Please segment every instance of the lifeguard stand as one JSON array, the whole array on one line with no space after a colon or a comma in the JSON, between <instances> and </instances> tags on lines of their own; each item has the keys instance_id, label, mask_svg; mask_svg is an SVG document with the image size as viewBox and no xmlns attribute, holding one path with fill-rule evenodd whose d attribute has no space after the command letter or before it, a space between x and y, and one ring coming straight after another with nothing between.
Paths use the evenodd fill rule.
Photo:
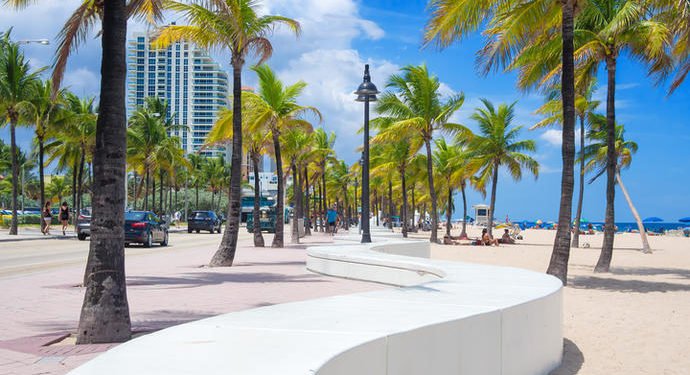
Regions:
<instances>
[{"instance_id":1,"label":"lifeguard stand","mask_svg":"<svg viewBox=\"0 0 690 375\"><path fill-rule=\"evenodd\" d=\"M480 225L487 225L489 220L489 217L490 213L489 206L484 204L479 204L471 206L475 212L475 224Z\"/></svg>"}]
</instances>

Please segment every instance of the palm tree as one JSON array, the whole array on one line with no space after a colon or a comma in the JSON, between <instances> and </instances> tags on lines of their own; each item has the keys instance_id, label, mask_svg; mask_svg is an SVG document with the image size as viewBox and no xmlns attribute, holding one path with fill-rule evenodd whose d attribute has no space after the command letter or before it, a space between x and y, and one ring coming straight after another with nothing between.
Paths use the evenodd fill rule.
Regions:
<instances>
[{"instance_id":1,"label":"palm tree","mask_svg":"<svg viewBox=\"0 0 690 375\"><path fill-rule=\"evenodd\" d=\"M250 121L247 117L252 116L251 108L246 108L248 100L243 100L243 106L245 106L243 124L243 129L244 149L248 154L252 164L254 176L254 199L253 216L256 221L260 213L261 194L259 173L261 158L268 150L270 143L270 132L266 128L264 123ZM207 138L205 146L217 144L225 144L232 139L232 111L227 109L220 112L217 120ZM254 247L264 247L265 245L260 226L255 225L253 229L254 241ZM248 92L243 92L244 96Z\"/></svg>"},{"instance_id":2,"label":"palm tree","mask_svg":"<svg viewBox=\"0 0 690 375\"><path fill-rule=\"evenodd\" d=\"M574 168L575 149L574 140L575 108L574 34L573 29L577 0L556 0L513 2L508 2L501 0L431 0L430 7L432 16L426 27L424 39L427 45L434 41L438 47L444 48L476 31L485 22L492 27L483 34L487 37L487 43L481 52L479 60L486 74L500 65L506 66L517 51L534 42L534 36L549 33L560 33L561 37L560 53L554 58L561 60L561 91L563 118L561 197L559 211L559 224L547 273L558 277L566 286L570 244L570 226L574 180Z\"/></svg>"},{"instance_id":3,"label":"palm tree","mask_svg":"<svg viewBox=\"0 0 690 375\"><path fill-rule=\"evenodd\" d=\"M335 143L336 137L334 132L327 133L323 128L315 129L313 136L314 142L314 148L313 152L316 154L318 170L319 171L315 178L320 176L321 180L320 186L321 192L320 207L319 207L321 214L321 232L326 231L325 224L325 213L328 207L326 199L327 193L326 181L327 179L326 172L328 163L336 161L335 153L333 149Z\"/></svg>"},{"instance_id":4,"label":"palm tree","mask_svg":"<svg viewBox=\"0 0 690 375\"><path fill-rule=\"evenodd\" d=\"M103 23L104 12L105 8L104 1L82 0L81 5L70 15L57 36L58 44L53 64L53 70L51 78L54 97L57 97L68 61L71 54L76 51L92 32L98 23ZM137 19L146 19L151 25L163 18L162 5L167 0L129 0L126 6L126 16ZM21 9L36 1L34 0L5 0L6 4L17 9Z\"/></svg>"},{"instance_id":5,"label":"palm tree","mask_svg":"<svg viewBox=\"0 0 690 375\"><path fill-rule=\"evenodd\" d=\"M285 17L269 15L259 16L257 12L259 4L253 0L222 0L204 1L199 0L186 3L171 1L166 5L168 9L182 13L189 25L171 25L163 28L155 42L158 46L165 47L181 39L191 40L203 48L218 48L228 50L231 56L231 64L233 68L233 135L228 217L227 229L219 248L209 263L213 266L231 266L234 259L238 238L240 217L242 145L242 123L241 72L248 54L253 53L259 56L259 65L272 55L272 46L267 37L276 25L281 24L286 25L298 35L301 27L298 22Z\"/></svg>"},{"instance_id":6,"label":"palm tree","mask_svg":"<svg viewBox=\"0 0 690 375\"><path fill-rule=\"evenodd\" d=\"M579 247L579 232L583 204L584 192L585 161L582 154L585 144L585 131L589 123L590 119L600 102L591 99L596 87L596 81L592 80L583 89L578 87L578 93L575 102L576 115L580 122L580 155L578 159L580 161L578 202L576 212L574 223L574 233L571 246L575 248ZM560 91L555 89L548 93L549 100L534 112L545 116L546 117L529 129L533 130L553 125L562 123L562 104L560 100Z\"/></svg>"},{"instance_id":7,"label":"palm tree","mask_svg":"<svg viewBox=\"0 0 690 375\"><path fill-rule=\"evenodd\" d=\"M606 211L603 243L600 257L595 268L596 272L608 272L613 249L615 220L614 213L616 164L614 147L615 139L615 99L616 69L619 56L623 53L627 53L649 66L650 73L670 70L671 59L666 52L671 38L670 30L662 22L651 20L646 2L641 0L589 0L575 20L574 32L577 37L574 54L578 57L578 80L588 81L595 76L599 67L604 63L607 71L607 126L609 138L609 161L607 167ZM520 84L526 86L546 83L560 72L560 65L552 58L543 58L547 56L554 56L558 49L558 35L548 35L544 39L522 50L513 65L521 69L521 76Z\"/></svg>"},{"instance_id":8,"label":"palm tree","mask_svg":"<svg viewBox=\"0 0 690 375\"><path fill-rule=\"evenodd\" d=\"M517 181L522 178L522 169L525 168L537 178L539 170L538 162L523 152L534 152L537 144L532 140L518 140L517 138L522 126L513 127L515 102L509 105L501 104L497 109L488 99L482 99L485 108L477 108L471 118L476 121L479 127L480 134L472 139L469 147L472 151L472 159L469 163L470 169L478 169L477 184L482 190L490 180L492 185L488 227L489 234L491 234L493 226L493 218L495 211L496 191L500 167L505 165L513 179Z\"/></svg>"},{"instance_id":9,"label":"palm tree","mask_svg":"<svg viewBox=\"0 0 690 375\"><path fill-rule=\"evenodd\" d=\"M34 94L29 102L30 104L26 110L26 118L31 120L35 127L35 139L38 149L39 182L40 188L40 202L45 202L44 163L44 147L48 128L54 125L55 121L59 114L60 108L65 92L64 90L58 91L57 95L53 97L53 91L52 84L50 80L44 81L35 81Z\"/></svg>"},{"instance_id":10,"label":"palm tree","mask_svg":"<svg viewBox=\"0 0 690 375\"><path fill-rule=\"evenodd\" d=\"M633 154L637 152L638 146L635 142L626 140L624 136L625 130L623 125L617 125L615 137L616 173L616 180L622 191L629 206L638 227L641 237L644 253L651 253L652 250L649 244L644 226L641 218L633 204L630 196L621 178L621 170L629 168L632 161ZM606 172L607 165L608 149L607 128L606 117L599 115L595 115L593 119L592 129L587 136L590 142L584 149L583 156L587 163L586 170L596 172L595 176L589 182L591 183Z\"/></svg>"},{"instance_id":11,"label":"palm tree","mask_svg":"<svg viewBox=\"0 0 690 375\"><path fill-rule=\"evenodd\" d=\"M446 223L446 235L451 236L453 203L453 199L454 189L460 187L463 197L463 227L460 237L467 238L466 227L467 207L465 193L466 183L470 176L476 172L470 168L468 155L468 151L463 146L471 139L465 135L455 144L449 145L444 138L437 139L435 143L436 147L433 155L433 159L436 173L441 177L447 190Z\"/></svg>"},{"instance_id":12,"label":"palm tree","mask_svg":"<svg viewBox=\"0 0 690 375\"><path fill-rule=\"evenodd\" d=\"M301 118L309 112L321 119L321 114L316 108L297 104L297 99L307 85L302 81L286 86L281 82L267 65L260 65L252 68L259 78L258 92L247 92L244 98L247 102L247 106L252 108L253 115L247 118L253 123L250 127L266 126L270 131L273 143L273 150L278 180L276 211L276 231L273 242L271 247L283 247L284 243L283 222L284 209L285 181L283 174L283 157L281 153L281 133L295 127L312 126Z\"/></svg>"},{"instance_id":13,"label":"palm tree","mask_svg":"<svg viewBox=\"0 0 690 375\"><path fill-rule=\"evenodd\" d=\"M54 90L60 87L60 70L66 66L66 57L87 34L98 18L102 21L101 43L102 47L100 94L100 106L96 132L96 143L93 166L94 171L90 253L95 260L87 271L89 276L80 318L77 343L121 342L131 338L131 329L124 271L124 234L121 229L124 224L124 186L126 171L126 120L125 97L126 63L126 40L127 18L131 15L147 15L150 20L160 18L160 0L132 0L127 5L125 0L96 1L85 0L67 22L59 36L60 44L56 61L53 79ZM15 7L27 6L32 0L10 0L5 2ZM60 56L65 56L61 63Z\"/></svg>"},{"instance_id":14,"label":"palm tree","mask_svg":"<svg viewBox=\"0 0 690 375\"><path fill-rule=\"evenodd\" d=\"M204 184L204 177L202 172L205 161L204 157L198 154L188 154L188 161L191 166L191 182L195 189L195 209L199 211L199 187Z\"/></svg>"},{"instance_id":15,"label":"palm tree","mask_svg":"<svg viewBox=\"0 0 690 375\"><path fill-rule=\"evenodd\" d=\"M435 129L449 132L466 131L461 125L448 123L448 119L461 107L464 101L464 97L462 93L450 95L444 102L440 91L440 82L436 76L430 76L426 66L407 66L402 69L402 75L391 75L386 87L393 90L382 94L377 106L377 111L392 122L389 130L395 134L408 134L413 133L420 137L426 147L428 182L432 206L432 228L430 242L437 242L438 214L436 192L434 188L431 143Z\"/></svg>"},{"instance_id":16,"label":"palm tree","mask_svg":"<svg viewBox=\"0 0 690 375\"><path fill-rule=\"evenodd\" d=\"M18 44L10 40L10 31L0 37L0 113L3 119L2 123L9 123L10 128L12 166L12 182L18 181L19 167L17 156L18 151L15 130L18 125L27 121L22 114L23 110L30 106L30 101L34 94L34 90L40 72L30 72L29 64ZM9 235L17 235L17 207L18 183L12 183L12 216Z\"/></svg>"},{"instance_id":17,"label":"palm tree","mask_svg":"<svg viewBox=\"0 0 690 375\"><path fill-rule=\"evenodd\" d=\"M96 139L93 162L92 213L89 268L85 273L89 275L79 323L77 344L126 341L132 336L124 268L124 212L127 138L125 101L127 12L124 0L103 1L102 46L100 94L99 113L96 128Z\"/></svg>"},{"instance_id":18,"label":"palm tree","mask_svg":"<svg viewBox=\"0 0 690 375\"><path fill-rule=\"evenodd\" d=\"M53 176L50 180L47 189L49 193L50 199L57 198L60 203L63 201L63 197L69 193L70 186L68 184L64 176Z\"/></svg>"},{"instance_id":19,"label":"palm tree","mask_svg":"<svg viewBox=\"0 0 690 375\"><path fill-rule=\"evenodd\" d=\"M690 72L690 2L681 0L654 0L650 1L657 12L655 18L664 24L668 26L673 36L672 40L673 44L671 51L676 61L676 67L674 76L669 89L669 94L673 93L684 81ZM661 82L671 73L664 67L656 67L655 72L660 77L659 82Z\"/></svg>"},{"instance_id":20,"label":"palm tree","mask_svg":"<svg viewBox=\"0 0 690 375\"><path fill-rule=\"evenodd\" d=\"M291 243L299 243L299 227L303 221L304 217L303 206L303 193L302 184L304 183L301 171L311 150L310 147L313 141L310 127L294 127L285 131L281 136L281 147L283 152L283 158L288 161L293 179L293 192L294 212L293 217Z\"/></svg>"}]
</instances>

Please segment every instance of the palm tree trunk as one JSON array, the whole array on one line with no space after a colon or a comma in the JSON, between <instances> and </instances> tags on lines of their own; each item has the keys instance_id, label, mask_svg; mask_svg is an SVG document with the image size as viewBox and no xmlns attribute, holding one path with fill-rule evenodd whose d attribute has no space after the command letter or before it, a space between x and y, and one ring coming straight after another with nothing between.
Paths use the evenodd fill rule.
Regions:
<instances>
[{"instance_id":1,"label":"palm tree trunk","mask_svg":"<svg viewBox=\"0 0 690 375\"><path fill-rule=\"evenodd\" d=\"M652 250L649 244L647 237L646 231L640 216L633 204L630 196L622 181L622 179L619 170L616 174L616 178L617 182L620 187L623 194L629 206L637 225L641 238L643 246L642 250L644 253L651 254Z\"/></svg>"},{"instance_id":2,"label":"palm tree trunk","mask_svg":"<svg viewBox=\"0 0 690 375\"><path fill-rule=\"evenodd\" d=\"M579 243L580 225L583 201L584 194L585 166L584 154L585 134L585 120L584 115L580 115L580 172L579 183L578 202L575 221L574 224L574 232L571 247L575 248L579 248Z\"/></svg>"},{"instance_id":3,"label":"palm tree trunk","mask_svg":"<svg viewBox=\"0 0 690 375\"><path fill-rule=\"evenodd\" d=\"M154 171L152 178L151 176L152 186L152 200L151 209L152 211L156 211L156 182L155 173Z\"/></svg>"},{"instance_id":4,"label":"palm tree trunk","mask_svg":"<svg viewBox=\"0 0 690 375\"><path fill-rule=\"evenodd\" d=\"M392 180L393 179L389 178L388 189L388 216L388 222L389 228L392 232L393 228L393 224L392 220L393 216L393 208L394 206L392 198Z\"/></svg>"},{"instance_id":5,"label":"palm tree trunk","mask_svg":"<svg viewBox=\"0 0 690 375\"><path fill-rule=\"evenodd\" d=\"M574 57L574 17L576 0L561 0L562 16L561 32L562 36L562 59L561 92L563 107L562 140L562 159L561 196L559 210L559 221L551 258L546 272L560 279L564 286L567 282L568 264L570 252L570 222L572 218L572 203L574 180L574 156L575 152L574 137L575 112Z\"/></svg>"},{"instance_id":6,"label":"palm tree trunk","mask_svg":"<svg viewBox=\"0 0 690 375\"><path fill-rule=\"evenodd\" d=\"M82 149L80 158L79 165L77 180L77 195L76 208L77 212L80 212L82 207L83 189L83 173L85 161L85 151L86 150ZM87 275L85 275L85 283Z\"/></svg>"},{"instance_id":7,"label":"palm tree trunk","mask_svg":"<svg viewBox=\"0 0 690 375\"><path fill-rule=\"evenodd\" d=\"M291 243L299 243L299 223L301 212L301 197L300 180L295 161L293 160L291 163L291 167L293 178L293 201L294 205L292 225L291 238Z\"/></svg>"},{"instance_id":8,"label":"palm tree trunk","mask_svg":"<svg viewBox=\"0 0 690 375\"><path fill-rule=\"evenodd\" d=\"M259 154L251 152L251 157L254 173L254 196L253 219L253 238L255 247L265 247L264 239L262 235L260 221L260 210L261 196L259 174Z\"/></svg>"},{"instance_id":9,"label":"palm tree trunk","mask_svg":"<svg viewBox=\"0 0 690 375\"><path fill-rule=\"evenodd\" d=\"M434 186L433 175L432 154L430 142L430 139L426 139L425 142L427 157L427 169L429 189L432 207L432 212L431 217L432 221L431 225L432 225L431 231L430 242L434 243L438 241L437 234L438 222L438 218L437 199L436 192Z\"/></svg>"},{"instance_id":10,"label":"palm tree trunk","mask_svg":"<svg viewBox=\"0 0 690 375\"><path fill-rule=\"evenodd\" d=\"M199 208L199 191L198 180L195 185L195 209L198 210Z\"/></svg>"},{"instance_id":11,"label":"palm tree trunk","mask_svg":"<svg viewBox=\"0 0 690 375\"><path fill-rule=\"evenodd\" d=\"M326 182L326 167L325 160L322 165L322 169L323 173L322 178L322 194L323 206L321 214L322 214L322 221L321 219L323 231L325 232L327 231L326 224L326 212L328 209L327 193Z\"/></svg>"},{"instance_id":12,"label":"palm tree trunk","mask_svg":"<svg viewBox=\"0 0 690 375\"><path fill-rule=\"evenodd\" d=\"M72 175L72 206L75 210L75 215L73 215L73 224L75 227L75 232L76 230L77 221L79 214L80 216L80 211L76 210L76 200L77 188L76 190L77 185L76 181L77 177L77 161L75 161L75 165L73 166Z\"/></svg>"},{"instance_id":13,"label":"palm tree trunk","mask_svg":"<svg viewBox=\"0 0 690 375\"><path fill-rule=\"evenodd\" d=\"M494 166L492 182L492 188L490 205L488 223L488 233L491 237L493 226L493 219L495 212L495 208L496 192L498 176L499 163L494 161Z\"/></svg>"},{"instance_id":14,"label":"palm tree trunk","mask_svg":"<svg viewBox=\"0 0 690 375\"><path fill-rule=\"evenodd\" d=\"M453 200L452 202L453 194L453 189L449 187L448 192L447 208L446 213L446 234L451 237L452 219L452 212ZM450 181L449 184L450 186Z\"/></svg>"},{"instance_id":15,"label":"palm tree trunk","mask_svg":"<svg viewBox=\"0 0 690 375\"><path fill-rule=\"evenodd\" d=\"M37 137L39 149L39 174L40 196L40 200L41 204L45 204L46 200L45 195L44 167L43 165L44 161L44 148L43 135ZM45 223L42 219L41 222L41 229L43 230Z\"/></svg>"},{"instance_id":16,"label":"palm tree trunk","mask_svg":"<svg viewBox=\"0 0 690 375\"><path fill-rule=\"evenodd\" d=\"M463 213L462 230L460 235L460 239L467 239L468 237L466 230L467 222L466 224L467 214L467 203L465 189L465 182L464 182L462 183L461 184L461 190L463 202Z\"/></svg>"},{"instance_id":17,"label":"palm tree trunk","mask_svg":"<svg viewBox=\"0 0 690 375\"><path fill-rule=\"evenodd\" d=\"M12 177L12 214L11 223L9 235L18 235L18 219L17 214L18 200L19 172L18 151L16 141L16 125L18 120L17 115L10 119L11 149Z\"/></svg>"},{"instance_id":18,"label":"palm tree trunk","mask_svg":"<svg viewBox=\"0 0 690 375\"><path fill-rule=\"evenodd\" d=\"M411 218L412 220L412 231L416 233L418 231L417 228L417 224L414 219L416 213L415 192L415 184L412 185L411 194L411 210L412 214Z\"/></svg>"},{"instance_id":19,"label":"palm tree trunk","mask_svg":"<svg viewBox=\"0 0 690 375\"><path fill-rule=\"evenodd\" d=\"M305 193L304 212L304 216L307 220L308 223L305 228L305 235L311 236L311 231L310 227L311 221L309 207L309 186L308 171L306 165L304 168L304 180L305 184L304 189Z\"/></svg>"},{"instance_id":20,"label":"palm tree trunk","mask_svg":"<svg viewBox=\"0 0 690 375\"><path fill-rule=\"evenodd\" d=\"M609 272L612 257L615 233L615 211L614 207L615 199L615 178L617 161L617 157L615 147L615 104L616 60L611 57L607 57L606 62L608 79L607 86L607 151L606 174L607 178L606 191L606 205L604 231L604 237L600 256L594 270L596 272Z\"/></svg>"},{"instance_id":21,"label":"palm tree trunk","mask_svg":"<svg viewBox=\"0 0 690 375\"><path fill-rule=\"evenodd\" d=\"M146 184L144 200L144 209L145 211L149 209L148 200L149 196L150 182L150 173L149 168L147 165L145 168L146 180Z\"/></svg>"},{"instance_id":22,"label":"palm tree trunk","mask_svg":"<svg viewBox=\"0 0 690 375\"><path fill-rule=\"evenodd\" d=\"M277 191L275 234L272 244L272 248L280 248L284 247L284 189L283 170L281 154L279 134L277 129L272 129L272 134L274 149L276 164L276 169L278 182Z\"/></svg>"},{"instance_id":23,"label":"palm tree trunk","mask_svg":"<svg viewBox=\"0 0 690 375\"><path fill-rule=\"evenodd\" d=\"M402 229L402 234L405 239L408 235L407 211L407 195L406 186L405 169L404 164L400 171L401 175L401 179L402 199L401 217Z\"/></svg>"},{"instance_id":24,"label":"palm tree trunk","mask_svg":"<svg viewBox=\"0 0 690 375\"><path fill-rule=\"evenodd\" d=\"M160 203L159 212L161 215L165 212L164 209L164 201L165 203L164 196L164 188L163 175L163 171L162 167L159 171L159 200Z\"/></svg>"},{"instance_id":25,"label":"palm tree trunk","mask_svg":"<svg viewBox=\"0 0 690 375\"><path fill-rule=\"evenodd\" d=\"M102 59L99 114L97 122L95 148L93 164L94 174L92 207L91 236L87 275L86 290L77 333L77 344L83 344L127 341L131 336L131 325L127 298L124 262L124 202L125 198L124 185L126 162L126 116L125 103L127 10L125 0L112 0L103 2L102 36Z\"/></svg>"},{"instance_id":26,"label":"palm tree trunk","mask_svg":"<svg viewBox=\"0 0 690 375\"><path fill-rule=\"evenodd\" d=\"M234 54L232 58L233 74L233 133L231 167L230 186L228 196L228 217L226 229L221 243L217 251L212 258L210 262L210 266L232 266L234 260L238 239L240 222L241 206L241 177L242 155L242 130L241 75L242 68L244 61L242 57Z\"/></svg>"}]
</instances>

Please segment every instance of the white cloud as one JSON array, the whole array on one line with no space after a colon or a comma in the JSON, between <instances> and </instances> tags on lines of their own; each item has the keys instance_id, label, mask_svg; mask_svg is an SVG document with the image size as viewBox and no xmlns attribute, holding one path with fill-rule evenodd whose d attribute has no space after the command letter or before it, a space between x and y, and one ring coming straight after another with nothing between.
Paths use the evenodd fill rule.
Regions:
<instances>
[{"instance_id":1,"label":"white cloud","mask_svg":"<svg viewBox=\"0 0 690 375\"><path fill-rule=\"evenodd\" d=\"M75 70L67 71L64 77L63 87L67 88L74 93L80 96L97 96L98 94L100 82L100 75L86 68L82 67Z\"/></svg>"},{"instance_id":2,"label":"white cloud","mask_svg":"<svg viewBox=\"0 0 690 375\"><path fill-rule=\"evenodd\" d=\"M552 129L548 129L538 137L552 145L556 146L560 146L562 143L562 131L560 130Z\"/></svg>"},{"instance_id":3,"label":"white cloud","mask_svg":"<svg viewBox=\"0 0 690 375\"><path fill-rule=\"evenodd\" d=\"M299 58L289 62L288 66L278 72L279 77L287 84L291 84L299 80L304 80L308 84L300 100L303 105L317 106L324 116L324 121L322 125L326 131L336 131L337 137L336 148L339 156L349 161L356 160L357 156L355 149L362 144L362 136L356 133L363 123L363 105L354 101L355 97L353 93L362 79L364 63L370 64L372 80L380 89L389 76L398 70L398 66L388 61L370 60L364 60L356 50L348 49L320 49L302 54ZM375 117L372 105L371 118Z\"/></svg>"}]
</instances>

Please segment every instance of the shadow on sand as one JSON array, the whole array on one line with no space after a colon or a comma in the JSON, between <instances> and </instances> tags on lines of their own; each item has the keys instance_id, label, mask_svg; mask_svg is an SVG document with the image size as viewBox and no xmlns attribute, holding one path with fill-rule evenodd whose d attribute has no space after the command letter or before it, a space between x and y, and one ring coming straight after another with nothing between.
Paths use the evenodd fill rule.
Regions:
<instances>
[{"instance_id":1,"label":"shadow on sand","mask_svg":"<svg viewBox=\"0 0 690 375\"><path fill-rule=\"evenodd\" d=\"M622 280L613 278L590 276L576 276L569 279L568 286L577 289L588 289L621 292L646 293L657 292L690 291L690 284L673 283L652 281L634 280Z\"/></svg>"},{"instance_id":2,"label":"shadow on sand","mask_svg":"<svg viewBox=\"0 0 690 375\"><path fill-rule=\"evenodd\" d=\"M550 373L549 375L573 375L579 372L584 362L584 356L582 352L575 343L564 337L563 350L563 356L561 365Z\"/></svg>"}]
</instances>

